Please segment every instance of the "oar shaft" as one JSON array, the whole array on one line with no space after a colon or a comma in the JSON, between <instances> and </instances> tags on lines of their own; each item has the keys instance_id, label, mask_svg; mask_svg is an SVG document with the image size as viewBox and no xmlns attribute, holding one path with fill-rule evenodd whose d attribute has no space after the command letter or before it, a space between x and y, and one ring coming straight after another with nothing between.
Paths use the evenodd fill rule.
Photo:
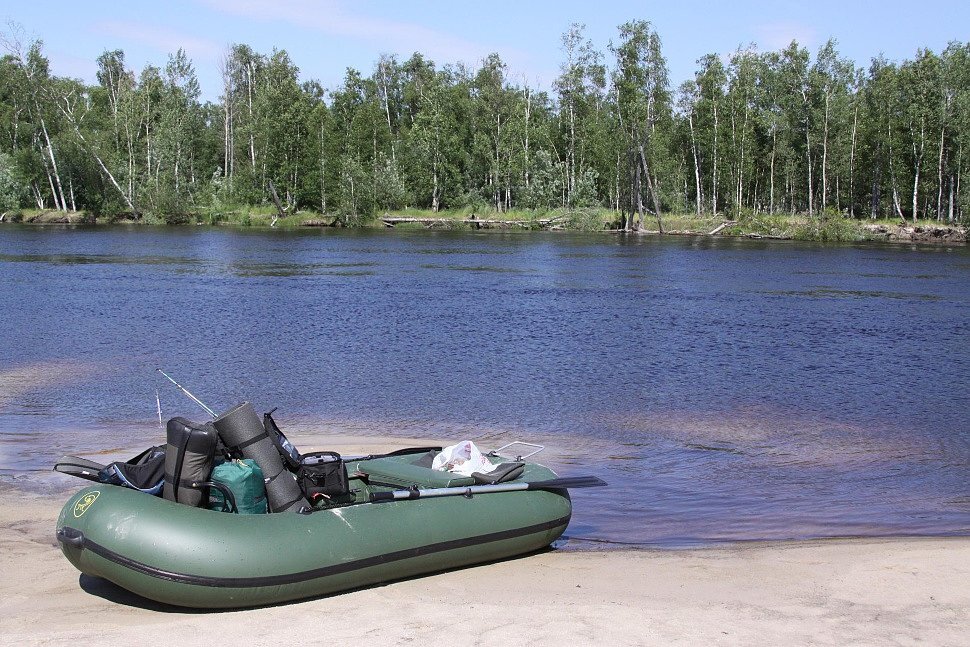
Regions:
<instances>
[{"instance_id":1,"label":"oar shaft","mask_svg":"<svg viewBox=\"0 0 970 647\"><path fill-rule=\"evenodd\" d=\"M480 494L529 490L528 483L514 483L505 485L485 485L461 487L402 490L372 494L372 500L394 500L456 496L464 496L468 497Z\"/></svg>"},{"instance_id":2,"label":"oar shaft","mask_svg":"<svg viewBox=\"0 0 970 647\"><path fill-rule=\"evenodd\" d=\"M421 489L416 488L410 489L371 493L370 502L402 500L454 496L471 497L478 494L485 494L544 489L557 489L604 486L608 484L597 477L589 476L585 477L572 477L530 482L514 482L489 485L477 485L461 487L456 487Z\"/></svg>"}]
</instances>

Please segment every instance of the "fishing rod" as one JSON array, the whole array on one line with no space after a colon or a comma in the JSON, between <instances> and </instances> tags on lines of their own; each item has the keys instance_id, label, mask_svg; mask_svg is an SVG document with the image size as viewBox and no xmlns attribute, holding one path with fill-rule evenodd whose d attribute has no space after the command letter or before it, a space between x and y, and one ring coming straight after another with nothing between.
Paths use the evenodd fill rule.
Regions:
<instances>
[{"instance_id":1,"label":"fishing rod","mask_svg":"<svg viewBox=\"0 0 970 647\"><path fill-rule=\"evenodd\" d=\"M202 408L214 419L218 417L216 413L199 399L186 389L170 376L164 372L160 367L155 370L166 378L188 397Z\"/></svg>"}]
</instances>

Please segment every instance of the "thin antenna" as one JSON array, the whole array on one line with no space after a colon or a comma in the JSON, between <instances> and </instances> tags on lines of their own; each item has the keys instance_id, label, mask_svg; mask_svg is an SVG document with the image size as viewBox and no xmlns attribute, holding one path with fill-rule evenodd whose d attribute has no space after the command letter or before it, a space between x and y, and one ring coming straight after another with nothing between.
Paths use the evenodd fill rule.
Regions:
<instances>
[{"instance_id":1,"label":"thin antenna","mask_svg":"<svg viewBox=\"0 0 970 647\"><path fill-rule=\"evenodd\" d=\"M160 405L160 401L158 389L156 389L156 403L160 429L164 427L162 419L162 413Z\"/></svg>"},{"instance_id":2,"label":"thin antenna","mask_svg":"<svg viewBox=\"0 0 970 647\"><path fill-rule=\"evenodd\" d=\"M155 369L171 382L188 397L205 410L213 419L217 418L215 412L181 385L171 377L159 368Z\"/></svg>"}]
</instances>

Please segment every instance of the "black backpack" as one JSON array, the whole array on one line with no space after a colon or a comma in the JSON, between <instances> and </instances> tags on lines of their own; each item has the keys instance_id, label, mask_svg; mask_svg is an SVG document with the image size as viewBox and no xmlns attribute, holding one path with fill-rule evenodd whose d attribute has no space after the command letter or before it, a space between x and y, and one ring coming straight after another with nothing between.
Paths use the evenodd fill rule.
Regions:
<instances>
[{"instance_id":1,"label":"black backpack","mask_svg":"<svg viewBox=\"0 0 970 647\"><path fill-rule=\"evenodd\" d=\"M126 462L114 462L104 467L98 474L98 480L103 483L122 486L155 495L161 494L164 480L165 446L156 446L146 450Z\"/></svg>"},{"instance_id":2,"label":"black backpack","mask_svg":"<svg viewBox=\"0 0 970 647\"><path fill-rule=\"evenodd\" d=\"M298 483L306 496L312 501L321 497L328 498L349 493L348 475L345 464L339 453L330 451L321 451L301 454L282 432L272 416L275 409L264 415L264 427L271 440L277 448L287 468L296 474Z\"/></svg>"}]
</instances>

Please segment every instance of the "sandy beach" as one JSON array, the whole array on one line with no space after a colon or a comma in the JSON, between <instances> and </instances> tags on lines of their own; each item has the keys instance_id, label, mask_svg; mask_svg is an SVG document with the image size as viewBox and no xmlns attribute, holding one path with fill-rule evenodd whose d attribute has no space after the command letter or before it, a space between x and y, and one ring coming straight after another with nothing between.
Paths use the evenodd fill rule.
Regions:
<instances>
[{"instance_id":1,"label":"sandy beach","mask_svg":"<svg viewBox=\"0 0 970 647\"><path fill-rule=\"evenodd\" d=\"M970 538L849 539L776 543L756 543L692 550L587 551L564 548L497 563L457 570L302 602L252 610L204 613L159 607L103 581L81 576L62 556L52 534L64 494L28 494L4 485L0 514L0 645L152 644L208 644L238 638L241 644L269 645L298 638L301 644L356 643L382 645L779 645L967 645L970 626ZM370 451L382 446L381 439L355 440L356 450Z\"/></svg>"}]
</instances>

